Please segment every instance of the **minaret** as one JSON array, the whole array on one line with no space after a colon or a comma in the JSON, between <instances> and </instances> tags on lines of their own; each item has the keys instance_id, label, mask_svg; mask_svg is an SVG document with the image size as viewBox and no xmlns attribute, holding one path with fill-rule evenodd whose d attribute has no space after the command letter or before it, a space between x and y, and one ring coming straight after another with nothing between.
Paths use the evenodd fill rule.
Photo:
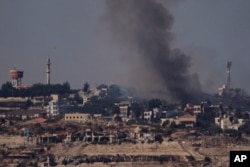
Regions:
<instances>
[{"instance_id":1,"label":"minaret","mask_svg":"<svg viewBox=\"0 0 250 167\"><path fill-rule=\"evenodd\" d=\"M227 88L229 88L230 90L231 86L231 72L232 62L231 61L227 61L227 83L226 84Z\"/></svg>"},{"instance_id":2,"label":"minaret","mask_svg":"<svg viewBox=\"0 0 250 167\"><path fill-rule=\"evenodd\" d=\"M48 86L50 83L50 73L51 73L50 69L51 61L50 63L50 58L48 58L47 61L47 65L46 76Z\"/></svg>"}]
</instances>

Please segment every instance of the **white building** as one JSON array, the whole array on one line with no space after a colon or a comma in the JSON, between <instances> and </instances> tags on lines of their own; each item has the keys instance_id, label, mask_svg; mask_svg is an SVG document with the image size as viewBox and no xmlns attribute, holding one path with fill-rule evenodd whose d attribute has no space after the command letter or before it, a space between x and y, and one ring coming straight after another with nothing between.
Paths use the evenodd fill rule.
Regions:
<instances>
[{"instance_id":1,"label":"white building","mask_svg":"<svg viewBox=\"0 0 250 167\"><path fill-rule=\"evenodd\" d=\"M153 118L160 118L161 117L161 113L162 113L160 109L158 108L153 108Z\"/></svg>"},{"instance_id":2,"label":"white building","mask_svg":"<svg viewBox=\"0 0 250 167\"><path fill-rule=\"evenodd\" d=\"M102 91L95 88L93 89L89 89L89 93L88 91L87 93L82 90L81 89L78 93L81 98L82 96L83 101L83 105L87 103L91 98L91 97L95 96L99 96L101 92Z\"/></svg>"},{"instance_id":3,"label":"white building","mask_svg":"<svg viewBox=\"0 0 250 167\"><path fill-rule=\"evenodd\" d=\"M90 99L90 97L86 96L81 97L83 98L83 105L87 103Z\"/></svg>"},{"instance_id":4,"label":"white building","mask_svg":"<svg viewBox=\"0 0 250 167\"><path fill-rule=\"evenodd\" d=\"M144 120L151 121L151 119L153 112L151 111L144 111Z\"/></svg>"},{"instance_id":5,"label":"white building","mask_svg":"<svg viewBox=\"0 0 250 167\"><path fill-rule=\"evenodd\" d=\"M215 124L219 126L221 126L219 127L223 130L230 129L238 130L238 128L244 124L244 120L242 119L235 118L232 116L225 115L222 117L216 117L215 120Z\"/></svg>"},{"instance_id":6,"label":"white building","mask_svg":"<svg viewBox=\"0 0 250 167\"><path fill-rule=\"evenodd\" d=\"M186 104L185 110L189 110L193 112L193 114L197 114L202 113L202 109L203 110L201 106L202 105L200 105Z\"/></svg>"},{"instance_id":7,"label":"white building","mask_svg":"<svg viewBox=\"0 0 250 167\"><path fill-rule=\"evenodd\" d=\"M49 103L47 107L47 116L55 116L59 115L60 106L59 105L59 96L57 95L51 95L52 99Z\"/></svg>"},{"instance_id":8,"label":"white building","mask_svg":"<svg viewBox=\"0 0 250 167\"><path fill-rule=\"evenodd\" d=\"M59 115L59 106L58 102L52 101L48 103L50 104L47 106L47 115L50 116L55 116Z\"/></svg>"},{"instance_id":9,"label":"white building","mask_svg":"<svg viewBox=\"0 0 250 167\"><path fill-rule=\"evenodd\" d=\"M225 85L222 86L222 87L218 89L218 95L221 96L235 97L236 96L242 96L243 92L242 93L242 89L238 88L229 88Z\"/></svg>"}]
</instances>

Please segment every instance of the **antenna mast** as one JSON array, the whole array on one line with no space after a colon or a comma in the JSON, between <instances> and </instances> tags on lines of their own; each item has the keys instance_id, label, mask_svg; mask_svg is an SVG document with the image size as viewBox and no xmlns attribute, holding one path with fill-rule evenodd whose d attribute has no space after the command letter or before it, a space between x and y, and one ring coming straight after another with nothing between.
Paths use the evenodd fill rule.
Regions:
<instances>
[{"instance_id":1,"label":"antenna mast","mask_svg":"<svg viewBox=\"0 0 250 167\"><path fill-rule=\"evenodd\" d=\"M231 87L231 72L232 62L231 61L227 61L227 80L226 87L230 89Z\"/></svg>"},{"instance_id":2,"label":"antenna mast","mask_svg":"<svg viewBox=\"0 0 250 167\"><path fill-rule=\"evenodd\" d=\"M50 58L48 58L47 61L47 67L46 74L47 84L50 85L50 73L51 73L50 69L51 61L50 63Z\"/></svg>"}]
</instances>

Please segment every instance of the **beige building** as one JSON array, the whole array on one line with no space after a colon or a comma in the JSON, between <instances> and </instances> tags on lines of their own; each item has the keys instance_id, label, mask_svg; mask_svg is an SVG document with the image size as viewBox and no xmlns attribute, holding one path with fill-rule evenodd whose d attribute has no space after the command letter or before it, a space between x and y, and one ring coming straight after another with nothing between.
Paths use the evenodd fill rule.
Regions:
<instances>
[{"instance_id":1,"label":"beige building","mask_svg":"<svg viewBox=\"0 0 250 167\"><path fill-rule=\"evenodd\" d=\"M127 118L128 117L129 109L131 105L129 101L124 101L120 102L119 104L117 104L119 107L120 112L120 116L123 118Z\"/></svg>"},{"instance_id":2,"label":"beige building","mask_svg":"<svg viewBox=\"0 0 250 167\"><path fill-rule=\"evenodd\" d=\"M177 125L180 124L185 124L185 127L194 127L194 126L196 122L196 116L194 115L189 114L185 114L177 118L175 122Z\"/></svg>"},{"instance_id":3,"label":"beige building","mask_svg":"<svg viewBox=\"0 0 250 167\"><path fill-rule=\"evenodd\" d=\"M82 113L66 113L65 116L65 121L69 121L84 122L90 120L91 118L90 114Z\"/></svg>"},{"instance_id":4,"label":"beige building","mask_svg":"<svg viewBox=\"0 0 250 167\"><path fill-rule=\"evenodd\" d=\"M178 120L180 123L187 122L191 122L196 123L196 116L194 115L189 114L185 114L181 116L178 118Z\"/></svg>"}]
</instances>

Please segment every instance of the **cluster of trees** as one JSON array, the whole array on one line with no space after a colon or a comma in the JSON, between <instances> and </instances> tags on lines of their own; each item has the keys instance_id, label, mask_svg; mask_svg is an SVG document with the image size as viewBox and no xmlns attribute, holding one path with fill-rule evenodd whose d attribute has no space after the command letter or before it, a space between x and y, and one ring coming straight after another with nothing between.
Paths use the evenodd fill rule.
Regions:
<instances>
[{"instance_id":1,"label":"cluster of trees","mask_svg":"<svg viewBox=\"0 0 250 167\"><path fill-rule=\"evenodd\" d=\"M117 102L117 99L116 99L112 97L98 98L97 96L93 96L88 103L83 106L83 111L87 113L96 114L100 114L108 116L108 115L119 114L119 107L114 104Z\"/></svg>"},{"instance_id":2,"label":"cluster of trees","mask_svg":"<svg viewBox=\"0 0 250 167\"><path fill-rule=\"evenodd\" d=\"M213 125L214 125L215 112L211 110L211 111L206 112L198 114L197 119L196 127L202 128L205 129L212 126Z\"/></svg>"},{"instance_id":3,"label":"cluster of trees","mask_svg":"<svg viewBox=\"0 0 250 167\"><path fill-rule=\"evenodd\" d=\"M13 85L9 82L3 84L0 91L0 97L24 97L43 96L47 96L51 94L57 94L64 95L70 92L70 84L67 82L66 82L62 84L55 84L47 85L39 83L38 84L34 84L32 87L24 89L18 89L11 86Z\"/></svg>"},{"instance_id":4,"label":"cluster of trees","mask_svg":"<svg viewBox=\"0 0 250 167\"><path fill-rule=\"evenodd\" d=\"M151 110L155 108L157 108L161 107L162 103L160 99L152 99L148 101L148 108Z\"/></svg>"},{"instance_id":5,"label":"cluster of trees","mask_svg":"<svg viewBox=\"0 0 250 167\"><path fill-rule=\"evenodd\" d=\"M73 107L72 106L71 111L79 111L92 114L101 114L105 116L109 116L115 114L120 114L119 107L114 104L119 102L122 95L122 94L120 86L116 85L112 85L108 86L104 84L101 84L96 88L100 90L104 88L107 89L107 92L103 94L103 91L99 96L95 96L91 97L89 101L82 107ZM88 82L86 82L83 86L82 91L87 94L90 93L90 86Z\"/></svg>"},{"instance_id":6,"label":"cluster of trees","mask_svg":"<svg viewBox=\"0 0 250 167\"><path fill-rule=\"evenodd\" d=\"M99 114L108 115L119 114L119 107L114 104L118 103L122 100L126 100L126 97L127 93L124 94L123 92L127 92L127 91L119 86L114 84L109 86L102 84L96 88L100 90L104 88L107 89L107 95L103 97L99 97L95 96L91 98L89 102L84 105L82 110L85 112L93 114ZM162 105L162 103L160 99L152 99L144 103L133 103L131 107L129 108L134 111L133 112L135 118L138 119L140 118L145 108L146 107L151 110L154 108L163 106ZM83 90L85 93L89 93L90 88L89 84L86 82L83 86Z\"/></svg>"}]
</instances>

